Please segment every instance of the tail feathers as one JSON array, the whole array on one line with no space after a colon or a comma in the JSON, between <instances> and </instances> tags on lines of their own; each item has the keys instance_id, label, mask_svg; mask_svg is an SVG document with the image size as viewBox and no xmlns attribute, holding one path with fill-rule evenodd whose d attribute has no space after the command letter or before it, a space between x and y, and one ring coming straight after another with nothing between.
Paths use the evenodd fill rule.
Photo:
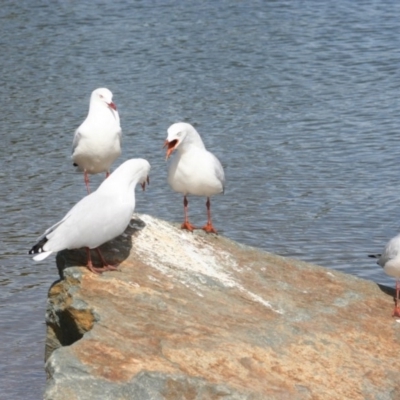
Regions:
<instances>
[{"instance_id":1,"label":"tail feathers","mask_svg":"<svg viewBox=\"0 0 400 400\"><path fill-rule=\"evenodd\" d=\"M368 257L373 258L380 258L381 256L381 254L370 254L372 255L368 255Z\"/></svg>"},{"instance_id":2,"label":"tail feathers","mask_svg":"<svg viewBox=\"0 0 400 400\"><path fill-rule=\"evenodd\" d=\"M45 259L47 256L51 254L51 251L44 251L43 247L47 242L48 240L46 236L42 238L30 249L29 254L39 254L33 258L37 261Z\"/></svg>"},{"instance_id":3,"label":"tail feathers","mask_svg":"<svg viewBox=\"0 0 400 400\"><path fill-rule=\"evenodd\" d=\"M46 252L42 252L33 257L34 260L37 261L41 261L48 257L52 252L53 251L48 251Z\"/></svg>"}]
</instances>

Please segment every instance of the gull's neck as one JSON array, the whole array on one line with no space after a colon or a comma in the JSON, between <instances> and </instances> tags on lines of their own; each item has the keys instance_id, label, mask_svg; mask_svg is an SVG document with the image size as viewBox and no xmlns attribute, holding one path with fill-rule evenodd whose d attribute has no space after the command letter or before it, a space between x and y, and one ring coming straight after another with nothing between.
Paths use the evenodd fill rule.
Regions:
<instances>
[{"instance_id":1,"label":"gull's neck","mask_svg":"<svg viewBox=\"0 0 400 400\"><path fill-rule=\"evenodd\" d=\"M199 134L194 130L190 130L192 131L189 131L184 139L180 145L177 149L178 152L182 153L194 147L198 148L205 149L205 146Z\"/></svg>"},{"instance_id":2,"label":"gull's neck","mask_svg":"<svg viewBox=\"0 0 400 400\"><path fill-rule=\"evenodd\" d=\"M111 115L117 123L119 123L119 117L118 112L110 108L106 103L102 102L97 102L93 103L90 103L89 110L87 118L91 119L94 118L98 119L105 118L109 118Z\"/></svg>"}]
</instances>

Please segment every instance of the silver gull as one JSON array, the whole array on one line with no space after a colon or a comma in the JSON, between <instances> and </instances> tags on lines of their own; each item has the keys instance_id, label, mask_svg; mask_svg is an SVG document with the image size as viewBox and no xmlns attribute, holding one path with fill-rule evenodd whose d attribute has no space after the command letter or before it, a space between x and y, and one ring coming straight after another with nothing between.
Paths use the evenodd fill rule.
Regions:
<instances>
[{"instance_id":1,"label":"silver gull","mask_svg":"<svg viewBox=\"0 0 400 400\"><path fill-rule=\"evenodd\" d=\"M112 100L112 92L106 88L100 88L93 91L91 95L88 115L85 120L78 128L75 133L73 141L72 158L74 164L80 170L84 172L84 178L88 193L90 194L88 174L95 174L105 172L108 177L112 163L118 158L121 153L121 137L122 133L119 116L116 106Z\"/></svg>"},{"instance_id":2,"label":"silver gull","mask_svg":"<svg viewBox=\"0 0 400 400\"><path fill-rule=\"evenodd\" d=\"M101 184L97 190L83 198L66 214L64 218L48 229L43 234L28 253L37 255L32 258L37 261L43 260L52 253L67 249L74 249L86 247L88 256L87 267L93 272L97 273L116 268L106 263L98 248L102 244L109 241L123 233L130 221L135 207L135 187L137 183L142 183L143 190L148 179L150 164L145 159L131 159L121 165ZM103 268L95 268L92 263L89 249L96 249L103 264Z\"/></svg>"},{"instance_id":3,"label":"silver gull","mask_svg":"<svg viewBox=\"0 0 400 400\"><path fill-rule=\"evenodd\" d=\"M378 258L377 262L383 269L386 274L395 278L396 278L396 294L395 305L393 313L393 316L400 317L399 295L400 291L400 234L391 239L386 245L382 253L383 254L379 254L369 255L369 257Z\"/></svg>"},{"instance_id":4,"label":"silver gull","mask_svg":"<svg viewBox=\"0 0 400 400\"><path fill-rule=\"evenodd\" d=\"M188 195L203 196L207 197L206 203L208 220L206 225L202 229L209 233L218 233L212 225L211 216L211 206L210 197L224 192L225 177L223 168L219 160L210 152L206 148L199 134L191 124L180 122L170 126L168 130L168 135L164 145L167 148L166 155L167 160L175 149L177 154L173 158L168 168L168 182L172 189L184 195L184 222L181 228L191 231L196 228L189 222L188 215Z\"/></svg>"}]
</instances>

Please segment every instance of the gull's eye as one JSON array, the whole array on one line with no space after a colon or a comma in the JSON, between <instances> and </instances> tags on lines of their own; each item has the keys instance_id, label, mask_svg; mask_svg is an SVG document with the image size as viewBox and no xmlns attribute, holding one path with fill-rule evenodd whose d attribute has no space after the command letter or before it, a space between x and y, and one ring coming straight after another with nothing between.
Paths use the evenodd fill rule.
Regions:
<instances>
[{"instance_id":1,"label":"gull's eye","mask_svg":"<svg viewBox=\"0 0 400 400\"><path fill-rule=\"evenodd\" d=\"M182 132L178 132L177 135L179 137L183 136L182 135Z\"/></svg>"},{"instance_id":2,"label":"gull's eye","mask_svg":"<svg viewBox=\"0 0 400 400\"><path fill-rule=\"evenodd\" d=\"M104 96L100 94L99 95L99 96L102 100L104 97Z\"/></svg>"}]
</instances>

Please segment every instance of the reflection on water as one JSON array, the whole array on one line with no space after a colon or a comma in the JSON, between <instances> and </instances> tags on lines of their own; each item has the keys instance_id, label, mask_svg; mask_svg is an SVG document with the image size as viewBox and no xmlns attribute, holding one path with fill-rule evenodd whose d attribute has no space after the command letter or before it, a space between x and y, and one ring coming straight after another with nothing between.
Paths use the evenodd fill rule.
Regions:
<instances>
[{"instance_id":1,"label":"reflection on water","mask_svg":"<svg viewBox=\"0 0 400 400\"><path fill-rule=\"evenodd\" d=\"M207 145L223 163L227 180L226 194L213 199L214 224L219 231L230 238L274 252L334 268L389 285L394 284L365 254L379 252L388 239L399 231L398 174L399 60L398 40L400 27L397 20L400 3L365 2L361 4L343 0L314 5L288 1L270 2L207 1L198 3L133 2L40 2L23 0L19 2L4 1L0 10L1 24L3 96L0 194L2 208L0 230L0 314L1 354L0 381L4 397L40 399L44 384L43 357L45 332L44 312L48 287L57 278L54 257L38 264L25 255L42 231L60 218L86 193L82 177L72 169L70 155L73 132L86 116L90 92L96 87L105 86L111 89L120 112L123 135L123 153L116 165L131 157L146 157L152 165L150 189L137 195L137 211L173 221L182 220L182 198L166 185L166 166L162 147L168 125L183 119L195 125ZM194 223L202 224L206 217L204 199L190 199L190 214ZM93 187L104 177L92 177Z\"/></svg>"}]
</instances>

